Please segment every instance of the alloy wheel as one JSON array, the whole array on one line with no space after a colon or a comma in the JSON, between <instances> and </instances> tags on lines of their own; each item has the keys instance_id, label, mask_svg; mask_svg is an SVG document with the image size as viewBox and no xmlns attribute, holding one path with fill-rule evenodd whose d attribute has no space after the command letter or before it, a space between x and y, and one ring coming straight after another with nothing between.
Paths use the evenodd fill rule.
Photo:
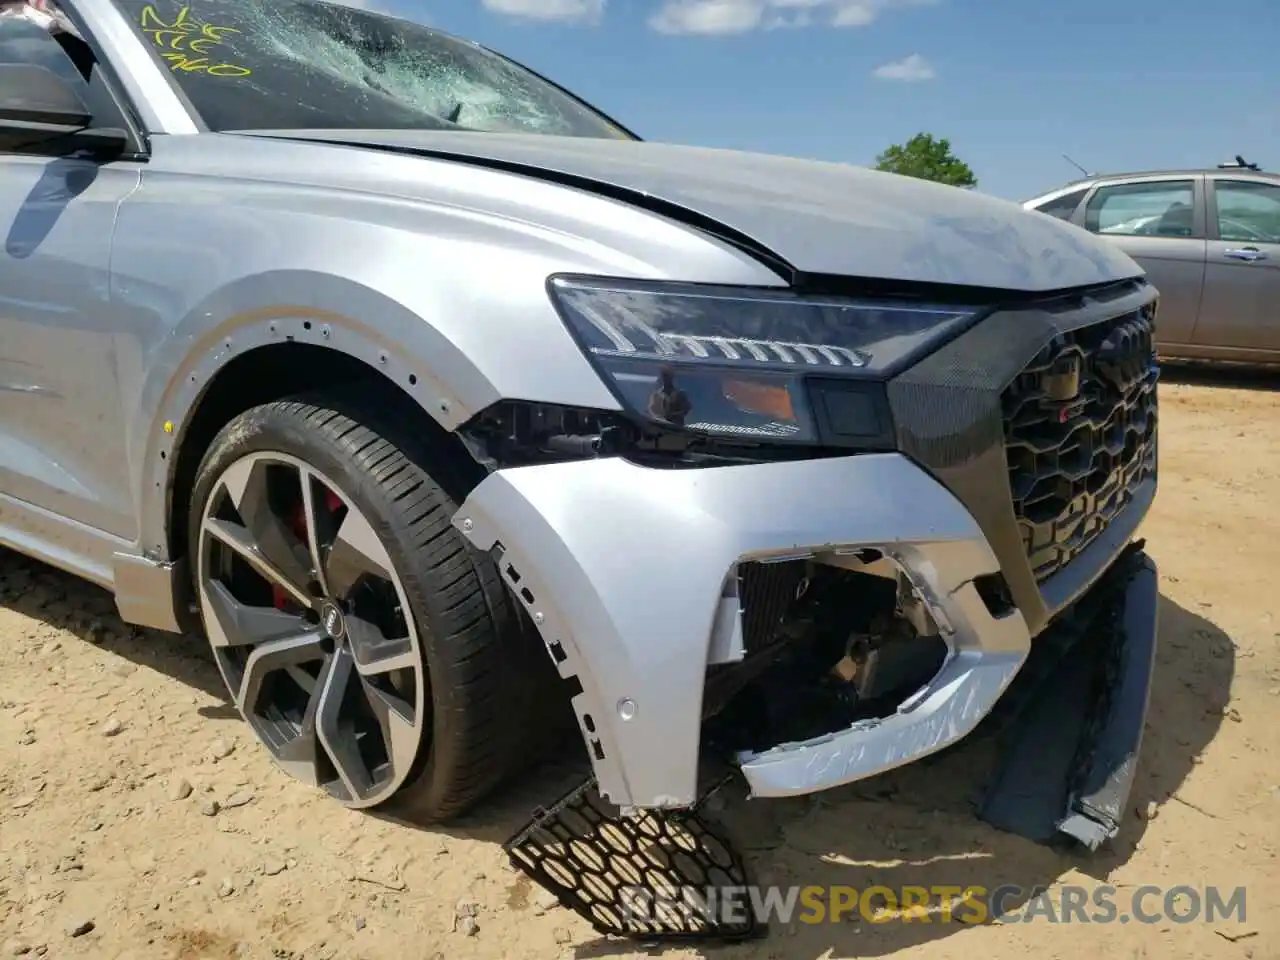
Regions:
<instances>
[{"instance_id":1,"label":"alloy wheel","mask_svg":"<svg viewBox=\"0 0 1280 960\"><path fill-rule=\"evenodd\" d=\"M393 562L369 520L337 485L315 468L288 454L252 453L232 463L216 481L201 518L197 578L203 618L217 664L239 711L278 764L296 778L319 787L349 807L369 807L388 799L404 782L430 729L428 684L413 616Z\"/></svg>"}]
</instances>

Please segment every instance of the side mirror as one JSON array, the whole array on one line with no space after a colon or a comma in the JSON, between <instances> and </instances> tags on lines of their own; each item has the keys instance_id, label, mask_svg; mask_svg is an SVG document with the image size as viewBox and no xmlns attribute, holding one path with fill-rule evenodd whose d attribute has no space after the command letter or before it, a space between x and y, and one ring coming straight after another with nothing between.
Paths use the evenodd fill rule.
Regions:
<instances>
[{"instance_id":1,"label":"side mirror","mask_svg":"<svg viewBox=\"0 0 1280 960\"><path fill-rule=\"evenodd\" d=\"M16 150L67 155L86 150L92 154L107 156L119 153L128 142L126 131L113 129L86 129L92 121L92 114L77 90L71 84L46 67L28 64L0 63L0 151Z\"/></svg>"},{"instance_id":2,"label":"side mirror","mask_svg":"<svg viewBox=\"0 0 1280 960\"><path fill-rule=\"evenodd\" d=\"M85 127L91 122L91 114L76 90L68 83L48 68L36 65L7 63L0 65L0 126L8 131L20 126L25 132L39 133L44 128L54 135Z\"/></svg>"}]
</instances>

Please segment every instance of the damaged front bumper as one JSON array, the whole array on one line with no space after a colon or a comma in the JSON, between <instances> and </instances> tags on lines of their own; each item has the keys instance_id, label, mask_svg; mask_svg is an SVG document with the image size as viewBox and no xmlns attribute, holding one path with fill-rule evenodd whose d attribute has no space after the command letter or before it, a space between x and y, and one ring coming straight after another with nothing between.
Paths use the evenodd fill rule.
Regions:
<instances>
[{"instance_id":1,"label":"damaged front bumper","mask_svg":"<svg viewBox=\"0 0 1280 960\"><path fill-rule=\"evenodd\" d=\"M737 596L728 588L742 562L809 557L829 560L869 547L895 563L925 607L949 651L934 677L887 716L735 758L754 796L783 796L819 791L884 772L946 748L979 729L1003 737L1007 748L980 813L991 824L1044 843L1069 837L1094 850L1117 833L1135 776L1155 657L1157 592L1155 567L1137 542L1122 550L1089 589L1033 640L1016 607L994 608L977 583L1000 568L977 524L953 496L906 458L889 454L706 470L660 471L609 459L498 471L476 488L454 520L476 546L494 553L510 589L525 603L560 671L581 686L573 700L595 776L531 819L505 846L513 863L604 934L656 939L733 939L760 934L767 921L750 910L727 915L715 908L716 891L751 887L748 865L726 835L702 813L698 774L707 665L728 658L742 642Z\"/></svg>"},{"instance_id":2,"label":"damaged front bumper","mask_svg":"<svg viewBox=\"0 0 1280 960\"><path fill-rule=\"evenodd\" d=\"M1094 589L1038 638L1036 650L993 716L994 731L1014 734L981 814L989 822L1041 842L1069 836L1093 849L1117 832L1134 778L1148 700L1155 648L1157 591L1155 567L1136 544L1125 551ZM696 807L676 812L650 811L623 818L600 797L591 779L542 811L505 845L513 863L602 933L650 940L739 939L764 934L770 917L759 906L768 899L749 895L755 889L747 862L725 834Z\"/></svg>"},{"instance_id":3,"label":"damaged front bumper","mask_svg":"<svg viewBox=\"0 0 1280 960\"><path fill-rule=\"evenodd\" d=\"M696 800L704 685L709 664L742 648L735 581L739 563L841 555L871 548L896 563L935 623L950 652L938 674L892 716L801 743L786 744L742 759L742 770L756 795L775 796L814 792L877 774L940 750L969 734L999 700L1031 649L1029 630L1018 609L990 610L974 580L1000 571L998 562L977 523L953 495L908 459L896 453L704 469L660 470L610 458L500 470L484 480L464 502L454 521L478 548L496 553L504 579L527 607L562 675L581 685L573 703L601 791L608 800L624 809L688 807Z\"/></svg>"}]
</instances>

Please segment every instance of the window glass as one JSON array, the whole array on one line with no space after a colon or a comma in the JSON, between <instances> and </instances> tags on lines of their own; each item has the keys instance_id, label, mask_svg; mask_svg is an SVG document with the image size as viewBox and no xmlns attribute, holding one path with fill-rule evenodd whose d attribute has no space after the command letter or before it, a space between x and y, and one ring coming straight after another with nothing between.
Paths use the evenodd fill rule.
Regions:
<instances>
[{"instance_id":1,"label":"window glass","mask_svg":"<svg viewBox=\"0 0 1280 960\"><path fill-rule=\"evenodd\" d=\"M1193 211L1194 195L1193 180L1112 185L1099 188L1089 202L1086 214L1086 225L1089 230L1106 235L1125 236L1190 237L1194 235Z\"/></svg>"},{"instance_id":2,"label":"window glass","mask_svg":"<svg viewBox=\"0 0 1280 960\"><path fill-rule=\"evenodd\" d=\"M116 0L122 10L211 130L329 129L460 129L628 139L628 135L590 107L523 67L484 48L413 22L348 5L308 0Z\"/></svg>"},{"instance_id":3,"label":"window glass","mask_svg":"<svg viewBox=\"0 0 1280 960\"><path fill-rule=\"evenodd\" d=\"M1243 181L1218 181L1215 188L1219 234L1222 240L1260 243L1280 243L1280 185Z\"/></svg>"},{"instance_id":4,"label":"window glass","mask_svg":"<svg viewBox=\"0 0 1280 960\"><path fill-rule=\"evenodd\" d=\"M18 16L0 16L0 63L17 63L45 67L77 87L83 96L86 82L84 77L60 42L42 26Z\"/></svg>"},{"instance_id":5,"label":"window glass","mask_svg":"<svg viewBox=\"0 0 1280 960\"><path fill-rule=\"evenodd\" d=\"M1087 188L1082 188L1050 200L1035 208L1039 212L1047 214L1063 220L1070 220L1081 200L1087 191Z\"/></svg>"}]
</instances>

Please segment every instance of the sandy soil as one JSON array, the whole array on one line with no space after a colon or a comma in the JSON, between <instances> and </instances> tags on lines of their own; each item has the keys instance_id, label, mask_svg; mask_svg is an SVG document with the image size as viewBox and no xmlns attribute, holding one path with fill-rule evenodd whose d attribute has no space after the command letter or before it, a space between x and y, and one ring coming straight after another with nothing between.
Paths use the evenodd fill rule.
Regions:
<instances>
[{"instance_id":1,"label":"sandy soil","mask_svg":"<svg viewBox=\"0 0 1280 960\"><path fill-rule=\"evenodd\" d=\"M571 760L539 772L464 825L428 831L346 811L277 773L223 700L218 676L197 639L131 634L117 622L107 595L12 554L0 554L0 939L7 954L108 958L453 958L642 956L634 944L602 940L571 914L551 908L506 865L498 844L533 806L573 772ZM1162 573L1161 645L1147 739L1132 803L1137 811L1113 849L1092 859L1050 851L984 827L970 816L970 760L964 747L934 764L815 798L782 803L732 803L727 810L764 877L780 883L1049 885L1106 881L1128 891L1139 884L1248 887L1246 923L1123 925L844 923L781 929L764 942L674 956L1014 958L1034 953L1057 958L1279 958L1280 770L1280 587L1280 377L1241 380L1199 377L1163 386L1162 490L1144 532ZM477 932L455 930L459 901L475 905Z\"/></svg>"}]
</instances>

